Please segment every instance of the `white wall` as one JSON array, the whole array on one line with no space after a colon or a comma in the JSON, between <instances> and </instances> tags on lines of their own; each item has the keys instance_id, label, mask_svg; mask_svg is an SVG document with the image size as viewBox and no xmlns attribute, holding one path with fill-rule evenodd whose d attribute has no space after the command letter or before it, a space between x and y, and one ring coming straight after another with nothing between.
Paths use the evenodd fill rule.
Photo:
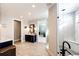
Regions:
<instances>
[{"instance_id":1,"label":"white wall","mask_svg":"<svg viewBox=\"0 0 79 59\"><path fill-rule=\"evenodd\" d=\"M0 14L0 40L1 38L1 12ZM1 10L1 4L0 6L0 12Z\"/></svg>"},{"instance_id":2,"label":"white wall","mask_svg":"<svg viewBox=\"0 0 79 59\"><path fill-rule=\"evenodd\" d=\"M49 14L48 19L48 31L49 29L48 38L49 49L49 53L52 55L57 55L57 4L55 4L55 5L50 7L48 11Z\"/></svg>"},{"instance_id":3,"label":"white wall","mask_svg":"<svg viewBox=\"0 0 79 59\"><path fill-rule=\"evenodd\" d=\"M69 41L70 45L71 45L71 49L77 53L79 54L79 9L77 9L77 12L76 10L74 15L76 16L74 16L75 20L74 23L75 21L75 28L74 26L75 30L75 40L73 40Z\"/></svg>"},{"instance_id":4,"label":"white wall","mask_svg":"<svg viewBox=\"0 0 79 59\"><path fill-rule=\"evenodd\" d=\"M34 10L32 10L32 8L30 7L31 6L31 4L7 4L6 2L5 4L0 4L1 7L1 9L0 9L1 11L0 11L1 17L0 17L2 21L1 21L1 23L3 26L4 29L1 35L2 39L14 39L14 23L13 20L20 20L21 21L21 39L22 39L22 43L24 41L25 38L25 30L24 30L24 26L28 26L28 21L29 19L26 18L32 18L34 15L37 15L35 17L39 18L41 17L47 15L47 9L45 9L46 7L43 8L43 6L42 7L41 6L38 8L35 9L35 11ZM30 10L34 11L34 14L32 15L32 17L31 16L28 16L28 12ZM42 10L46 10L46 13L41 12ZM23 16L23 18L21 19L20 16ZM39 9L41 7L41 10ZM43 14L42 16L41 14ZM38 15L39 17L37 17ZM38 12L38 11L40 11ZM40 14L40 13L42 13ZM46 14L44 15L44 14ZM39 5L40 5L40 4ZM37 6L38 6L38 5ZM44 6L45 6L45 5ZM20 7L19 7L20 6ZM36 13L35 12L36 12ZM40 15L41 15L41 16ZM36 18L35 18L36 19Z\"/></svg>"},{"instance_id":5,"label":"white wall","mask_svg":"<svg viewBox=\"0 0 79 59\"><path fill-rule=\"evenodd\" d=\"M7 21L9 20L5 21L7 20L1 22L2 26L1 39L3 40L8 39L12 39L13 38L12 35L13 34L12 31L12 21Z\"/></svg>"},{"instance_id":6,"label":"white wall","mask_svg":"<svg viewBox=\"0 0 79 59\"><path fill-rule=\"evenodd\" d=\"M73 12L71 13L70 13L59 15L59 19L57 20L58 24L57 23L58 27L57 32L58 36L57 34L57 39L59 43L58 46L60 50L61 47L59 46L62 46L62 42L65 41L67 41L69 42L70 44L73 51L74 49L73 50L74 46L76 45L70 42L69 41L71 40L72 41L76 40L75 39L75 13ZM66 46L66 45L65 44L65 46ZM67 47L68 47L68 46L67 45ZM58 51L59 51L59 50L58 49Z\"/></svg>"},{"instance_id":7,"label":"white wall","mask_svg":"<svg viewBox=\"0 0 79 59\"><path fill-rule=\"evenodd\" d=\"M58 23L58 35L59 45L62 45L62 42L65 40L75 40L75 13L68 13L70 14L66 14L60 15L58 21L57 19Z\"/></svg>"},{"instance_id":8,"label":"white wall","mask_svg":"<svg viewBox=\"0 0 79 59\"><path fill-rule=\"evenodd\" d=\"M0 14L1 16L0 17L1 20L0 22L2 24L2 31L1 31L1 40L7 40L7 39L11 39L14 40L14 20L18 20L21 21L21 38L22 38L22 42L24 41L24 39L25 38L24 35L26 34L24 33L24 26L27 25L28 22L27 19L24 20L24 19L21 19L19 13L16 13L17 9L15 8L15 10L14 9L12 10L12 9L10 9L10 5L9 6L7 6L8 4L5 5L5 4L0 4L1 5ZM16 11L15 10L16 10ZM19 16L19 17L18 17Z\"/></svg>"},{"instance_id":9,"label":"white wall","mask_svg":"<svg viewBox=\"0 0 79 59\"><path fill-rule=\"evenodd\" d=\"M61 45L63 40L67 40L70 44L71 45L71 49L74 51L79 54L79 8L76 7L79 7L78 5L77 5L73 7L73 4L71 4L72 8L69 7L69 6L66 5L67 8L65 8L66 7L61 4L61 6L63 6L63 8L62 7L60 7L61 9L60 12L63 12L58 14L63 14L63 15L59 15L59 19L57 20L58 21L58 40L59 40L59 44ZM61 11L64 8L64 9L67 9L65 11ZM68 13L68 12L76 11L72 13ZM66 14L67 12L68 14ZM66 25L64 25L65 23ZM66 11L69 10L69 11ZM77 12L75 13L75 12ZM68 8L69 7L69 8ZM65 13L65 14L64 14Z\"/></svg>"},{"instance_id":10,"label":"white wall","mask_svg":"<svg viewBox=\"0 0 79 59\"><path fill-rule=\"evenodd\" d=\"M0 41L1 39L1 29L2 25L0 23Z\"/></svg>"},{"instance_id":11,"label":"white wall","mask_svg":"<svg viewBox=\"0 0 79 59\"><path fill-rule=\"evenodd\" d=\"M71 48L74 52L79 54L79 9L77 9L77 11L74 12L73 20L74 20L74 23L73 23L74 25L71 25L74 26L73 29L71 28L71 30L73 30L74 31L75 30L74 36L72 36L72 40L70 40L68 41L70 44L71 45ZM75 36L75 39L74 39L74 36ZM74 25L75 25L75 26ZM73 32L72 32L73 33Z\"/></svg>"},{"instance_id":12,"label":"white wall","mask_svg":"<svg viewBox=\"0 0 79 59\"><path fill-rule=\"evenodd\" d=\"M79 52L79 22L78 24L79 16L79 12L78 10L75 14L75 12L62 15L59 19L58 22L58 35L59 45L62 45L62 41L66 40L67 41L70 43L71 47L72 50L77 53Z\"/></svg>"},{"instance_id":13,"label":"white wall","mask_svg":"<svg viewBox=\"0 0 79 59\"><path fill-rule=\"evenodd\" d=\"M79 8L75 13L75 41L78 42L79 42Z\"/></svg>"}]
</instances>

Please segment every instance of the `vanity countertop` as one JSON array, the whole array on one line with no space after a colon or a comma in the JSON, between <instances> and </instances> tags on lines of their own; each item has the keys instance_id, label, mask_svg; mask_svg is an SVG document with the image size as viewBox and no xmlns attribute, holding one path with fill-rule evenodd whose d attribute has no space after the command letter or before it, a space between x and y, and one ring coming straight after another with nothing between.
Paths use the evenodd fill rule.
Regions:
<instances>
[{"instance_id":1,"label":"vanity countertop","mask_svg":"<svg viewBox=\"0 0 79 59\"><path fill-rule=\"evenodd\" d=\"M27 35L37 35L35 34L24 34Z\"/></svg>"},{"instance_id":2,"label":"vanity countertop","mask_svg":"<svg viewBox=\"0 0 79 59\"><path fill-rule=\"evenodd\" d=\"M13 39L8 39L4 40L0 40L0 43L8 41L11 41Z\"/></svg>"}]
</instances>

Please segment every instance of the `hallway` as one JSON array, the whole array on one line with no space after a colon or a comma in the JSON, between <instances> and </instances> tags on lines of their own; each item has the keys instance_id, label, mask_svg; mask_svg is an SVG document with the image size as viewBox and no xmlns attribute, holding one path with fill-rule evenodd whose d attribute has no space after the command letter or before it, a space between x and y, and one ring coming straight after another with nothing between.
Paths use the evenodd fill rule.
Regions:
<instances>
[{"instance_id":1,"label":"hallway","mask_svg":"<svg viewBox=\"0 0 79 59\"><path fill-rule=\"evenodd\" d=\"M18 42L14 45L16 45L16 55L19 56L49 56L47 50L46 52L45 44L41 43L34 43L26 42L22 43Z\"/></svg>"}]
</instances>

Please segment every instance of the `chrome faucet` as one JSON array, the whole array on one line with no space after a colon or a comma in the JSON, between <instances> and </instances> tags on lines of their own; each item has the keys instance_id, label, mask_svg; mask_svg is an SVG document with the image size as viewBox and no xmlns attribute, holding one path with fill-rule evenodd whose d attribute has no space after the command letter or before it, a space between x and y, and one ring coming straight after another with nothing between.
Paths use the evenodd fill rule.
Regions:
<instances>
[{"instance_id":1,"label":"chrome faucet","mask_svg":"<svg viewBox=\"0 0 79 59\"><path fill-rule=\"evenodd\" d=\"M68 51L66 50L64 45L66 44L64 43L68 44L70 50L71 48L70 44L66 41L63 41L61 52L62 56L65 56L65 51Z\"/></svg>"}]
</instances>

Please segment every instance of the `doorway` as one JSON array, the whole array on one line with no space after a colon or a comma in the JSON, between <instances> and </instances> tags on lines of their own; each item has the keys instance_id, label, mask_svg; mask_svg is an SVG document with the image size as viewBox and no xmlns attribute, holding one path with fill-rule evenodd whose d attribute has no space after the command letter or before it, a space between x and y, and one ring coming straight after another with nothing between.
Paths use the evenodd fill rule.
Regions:
<instances>
[{"instance_id":1,"label":"doorway","mask_svg":"<svg viewBox=\"0 0 79 59\"><path fill-rule=\"evenodd\" d=\"M47 40L48 32L48 24L47 19L42 20L38 21L38 30L39 28L38 33L39 31L38 35L39 37L38 42L44 43L47 44Z\"/></svg>"},{"instance_id":2,"label":"doorway","mask_svg":"<svg viewBox=\"0 0 79 59\"><path fill-rule=\"evenodd\" d=\"M21 43L21 21L14 20L14 40L15 42L19 42L20 41Z\"/></svg>"}]
</instances>

